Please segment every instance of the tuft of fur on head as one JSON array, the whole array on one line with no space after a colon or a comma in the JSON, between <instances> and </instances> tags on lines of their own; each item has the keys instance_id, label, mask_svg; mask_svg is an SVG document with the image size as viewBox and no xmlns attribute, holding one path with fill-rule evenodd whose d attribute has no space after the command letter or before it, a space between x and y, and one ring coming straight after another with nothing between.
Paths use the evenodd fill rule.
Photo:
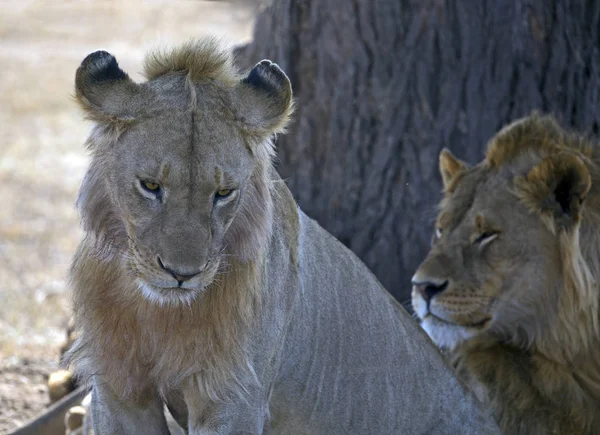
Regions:
<instances>
[{"instance_id":1,"label":"tuft of fur on head","mask_svg":"<svg viewBox=\"0 0 600 435\"><path fill-rule=\"evenodd\" d=\"M144 61L144 75L149 81L168 74L179 73L187 75L192 82L198 82L212 80L232 86L241 79L232 59L231 51L227 48L217 39L213 37L208 37L203 39L193 40L171 49L163 49L157 48L148 53Z\"/></svg>"},{"instance_id":2,"label":"tuft of fur on head","mask_svg":"<svg viewBox=\"0 0 600 435\"><path fill-rule=\"evenodd\" d=\"M492 138L488 144L485 158L490 167L498 169L509 165L522 156L533 153L540 156L544 156L554 154L563 150L570 150L588 158L592 155L593 147L590 142L580 135L564 130L552 116L543 116L535 112L530 116L520 119L503 128Z\"/></svg>"}]
</instances>

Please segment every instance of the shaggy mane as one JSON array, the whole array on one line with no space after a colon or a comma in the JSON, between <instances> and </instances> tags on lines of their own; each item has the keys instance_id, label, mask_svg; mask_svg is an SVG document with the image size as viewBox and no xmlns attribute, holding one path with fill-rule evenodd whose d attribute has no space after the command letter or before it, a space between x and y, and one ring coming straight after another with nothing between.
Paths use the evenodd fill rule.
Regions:
<instances>
[{"instance_id":1,"label":"shaggy mane","mask_svg":"<svg viewBox=\"0 0 600 435\"><path fill-rule=\"evenodd\" d=\"M186 73L194 83L206 80L215 80L231 85L240 79L238 72L233 62L231 51L227 49L215 38L208 37L202 39L190 41L175 48L166 50L156 49L148 53L144 61L144 76L149 80L171 73Z\"/></svg>"},{"instance_id":2,"label":"shaggy mane","mask_svg":"<svg viewBox=\"0 0 600 435\"><path fill-rule=\"evenodd\" d=\"M585 165L592 179L592 186L584 203L580 222L567 231L561 233L551 219L542 214L542 221L559 240L564 280L558 315L554 322L555 331L525 331L525 340L551 359L563 363L571 363L585 354L593 353L600 354L596 348L600 341L600 294L597 284L600 279L600 179L598 145L578 134L564 130L552 116L534 115L517 121L501 130L489 143L485 161L486 165L494 169L508 168L520 158L530 159L537 166L539 159L557 155L565 152L576 155ZM530 210L537 211L539 198L532 203L522 198L531 196L532 192L524 192L518 175L515 182L517 194ZM600 379L595 387L600 395ZM546 194L533 195L540 198Z\"/></svg>"},{"instance_id":3,"label":"shaggy mane","mask_svg":"<svg viewBox=\"0 0 600 435\"><path fill-rule=\"evenodd\" d=\"M518 157L532 152L544 156L562 151L574 151L590 158L592 154L592 145L581 136L564 130L560 126L552 116L543 116L535 112L531 116L516 121L505 127L492 138L488 144L486 155L486 161L491 168L499 168L512 162Z\"/></svg>"}]
</instances>

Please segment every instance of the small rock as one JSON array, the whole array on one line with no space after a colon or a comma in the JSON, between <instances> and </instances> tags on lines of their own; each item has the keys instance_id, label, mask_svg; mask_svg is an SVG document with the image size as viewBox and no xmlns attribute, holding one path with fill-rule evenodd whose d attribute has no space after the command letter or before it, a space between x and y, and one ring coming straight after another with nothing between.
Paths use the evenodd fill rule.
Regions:
<instances>
[{"instance_id":1,"label":"small rock","mask_svg":"<svg viewBox=\"0 0 600 435\"><path fill-rule=\"evenodd\" d=\"M68 431L73 431L82 427L84 422L86 411L82 406L74 406L66 413L65 418L65 426Z\"/></svg>"},{"instance_id":2,"label":"small rock","mask_svg":"<svg viewBox=\"0 0 600 435\"><path fill-rule=\"evenodd\" d=\"M51 402L53 403L59 400L75 389L72 373L67 370L60 370L51 374L48 380L48 391Z\"/></svg>"}]
</instances>

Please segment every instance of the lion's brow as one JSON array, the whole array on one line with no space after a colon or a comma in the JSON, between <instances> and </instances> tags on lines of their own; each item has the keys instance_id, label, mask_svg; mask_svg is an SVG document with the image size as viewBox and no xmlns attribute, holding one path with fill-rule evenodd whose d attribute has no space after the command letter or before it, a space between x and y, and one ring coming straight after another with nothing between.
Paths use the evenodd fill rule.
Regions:
<instances>
[{"instance_id":1,"label":"lion's brow","mask_svg":"<svg viewBox=\"0 0 600 435\"><path fill-rule=\"evenodd\" d=\"M168 162L163 162L160 167L159 170L160 180L165 181L169 176L171 172L171 164Z\"/></svg>"},{"instance_id":2,"label":"lion's brow","mask_svg":"<svg viewBox=\"0 0 600 435\"><path fill-rule=\"evenodd\" d=\"M458 226L472 207L475 200L477 190L475 186L468 186L471 188L455 192L452 199L448 202L440 214L438 220L439 226L443 228L452 228Z\"/></svg>"},{"instance_id":3,"label":"lion's brow","mask_svg":"<svg viewBox=\"0 0 600 435\"><path fill-rule=\"evenodd\" d=\"M224 177L223 171L217 166L215 166L214 171L214 182L216 186L221 186L223 181Z\"/></svg>"}]
</instances>

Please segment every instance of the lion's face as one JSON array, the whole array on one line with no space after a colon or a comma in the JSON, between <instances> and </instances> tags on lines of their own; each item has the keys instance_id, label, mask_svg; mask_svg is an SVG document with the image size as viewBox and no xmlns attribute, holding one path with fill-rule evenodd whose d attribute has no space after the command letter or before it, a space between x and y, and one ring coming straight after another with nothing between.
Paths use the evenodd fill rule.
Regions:
<instances>
[{"instance_id":1,"label":"lion's face","mask_svg":"<svg viewBox=\"0 0 600 435\"><path fill-rule=\"evenodd\" d=\"M128 236L129 266L138 279L140 286L149 297L173 296L183 298L194 295L212 282L219 268L224 249L224 236L239 210L240 202L246 193L256 164L250 151L246 148L240 133L211 113L197 113L193 122L191 113L179 112L144 120L127 131L120 139L107 165L115 170L110 172L110 184L114 189L113 195Z\"/></svg>"},{"instance_id":2,"label":"lion's face","mask_svg":"<svg viewBox=\"0 0 600 435\"><path fill-rule=\"evenodd\" d=\"M452 348L461 342L485 332L516 337L519 329L530 331L538 322L538 318L552 316L555 310L564 279L562 235L570 239L576 238L580 207L590 182L586 167L573 153L543 158L526 156L507 166L496 167L485 161L471 169L455 158L445 149L439 158L446 191L436 223L431 250L413 277L412 304L425 329L438 346Z\"/></svg>"},{"instance_id":3,"label":"lion's face","mask_svg":"<svg viewBox=\"0 0 600 435\"><path fill-rule=\"evenodd\" d=\"M422 325L439 346L451 346L484 330L505 325L533 314L533 305L552 285L552 281L560 279L559 251L556 239L538 217L531 214L509 189L505 182L488 174L482 169L476 169L462 177L455 190L444 202L438 217L431 250L414 275L412 297L414 309L422 321ZM540 271L552 271L547 274Z\"/></svg>"},{"instance_id":4,"label":"lion's face","mask_svg":"<svg viewBox=\"0 0 600 435\"><path fill-rule=\"evenodd\" d=\"M79 203L86 230L96 236L101 244L115 246L146 297L159 302L190 302L215 280L230 258L243 262L253 260L267 242L272 217L269 184L272 149L271 136L283 128L291 112L292 100L289 80L277 65L265 60L256 65L246 77L237 76L229 62L229 55L220 52L207 41L204 45L185 47L181 55L164 58L159 54L148 61L145 71L150 81L140 84L134 83L118 66L114 57L106 52L94 52L86 58L77 72L76 83L77 98L89 117L98 123L88 143L93 151L92 163L81 189Z\"/></svg>"}]
</instances>

